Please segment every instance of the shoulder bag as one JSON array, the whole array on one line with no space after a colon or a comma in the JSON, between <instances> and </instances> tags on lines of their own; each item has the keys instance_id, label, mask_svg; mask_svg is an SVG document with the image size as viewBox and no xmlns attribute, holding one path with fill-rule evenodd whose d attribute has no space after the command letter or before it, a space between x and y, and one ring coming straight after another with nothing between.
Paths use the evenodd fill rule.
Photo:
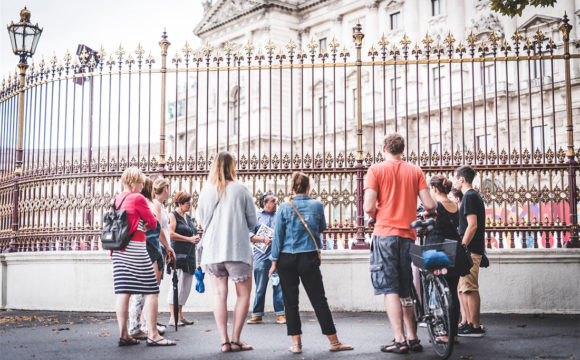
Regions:
<instances>
[{"instance_id":1,"label":"shoulder bag","mask_svg":"<svg viewBox=\"0 0 580 360\"><path fill-rule=\"evenodd\" d=\"M314 243L318 256L319 259L321 259L321 252L318 246L314 236L306 222L305 222L303 218L294 205L291 197L289 202L292 207L298 216L304 226L310 235L312 240Z\"/></svg>"}]
</instances>

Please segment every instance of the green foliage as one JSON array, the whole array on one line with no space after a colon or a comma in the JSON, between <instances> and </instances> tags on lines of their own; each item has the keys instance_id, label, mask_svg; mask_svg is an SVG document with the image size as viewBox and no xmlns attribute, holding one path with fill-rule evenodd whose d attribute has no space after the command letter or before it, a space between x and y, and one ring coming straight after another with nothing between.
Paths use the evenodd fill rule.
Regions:
<instances>
[{"instance_id":1,"label":"green foliage","mask_svg":"<svg viewBox=\"0 0 580 360\"><path fill-rule=\"evenodd\" d=\"M517 15L521 16L522 12L527 6L531 6L538 7L538 6L545 7L549 6L553 7L557 0L491 0L491 6L493 10L507 16L513 17Z\"/></svg>"}]
</instances>

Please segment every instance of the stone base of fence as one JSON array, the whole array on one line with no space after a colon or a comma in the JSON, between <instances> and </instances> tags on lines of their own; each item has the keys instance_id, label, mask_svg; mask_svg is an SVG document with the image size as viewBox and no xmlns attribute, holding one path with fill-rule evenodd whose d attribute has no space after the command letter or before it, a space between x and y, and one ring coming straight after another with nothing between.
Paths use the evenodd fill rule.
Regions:
<instances>
[{"instance_id":1,"label":"stone base of fence","mask_svg":"<svg viewBox=\"0 0 580 360\"><path fill-rule=\"evenodd\" d=\"M59 252L13 253L0 255L0 309L50 310L59 311L114 311L115 298L112 279L112 264L108 252L101 251L79 252ZM490 267L480 271L480 282L483 313L580 313L580 276L580 249L489 250ZM368 266L369 252L364 250L358 251L323 251L322 269L327 297L333 311L384 311L383 296L375 296L371 285ZM202 295L193 290L184 311L212 311L212 289L210 280L206 278L206 292ZM171 284L170 276L166 275L161 286L160 311L168 311L167 294ZM301 287L301 308L306 311L312 310L304 292ZM235 298L235 287L230 282L229 308L233 309ZM271 290L267 290L266 311L272 311Z\"/></svg>"}]
</instances>

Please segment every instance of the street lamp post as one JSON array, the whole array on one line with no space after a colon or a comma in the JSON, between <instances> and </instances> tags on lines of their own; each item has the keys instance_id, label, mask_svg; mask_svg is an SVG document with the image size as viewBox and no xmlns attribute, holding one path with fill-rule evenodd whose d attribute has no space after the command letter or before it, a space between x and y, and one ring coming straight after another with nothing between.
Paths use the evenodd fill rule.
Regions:
<instances>
[{"instance_id":1,"label":"street lamp post","mask_svg":"<svg viewBox=\"0 0 580 360\"><path fill-rule=\"evenodd\" d=\"M7 27L13 51L15 55L19 56L19 65L18 63L20 84L19 97L19 108L17 128L17 141L15 169L14 173L15 179L13 193L13 207L12 226L13 234L11 244L14 245L15 233L18 229L18 199L19 195L18 178L22 173L23 157L23 140L24 118L24 93L26 69L28 68L27 59L34 54L41 34L43 30L37 25L32 25L30 22L31 12L25 7L20 13L20 22L16 24L13 22Z\"/></svg>"}]
</instances>

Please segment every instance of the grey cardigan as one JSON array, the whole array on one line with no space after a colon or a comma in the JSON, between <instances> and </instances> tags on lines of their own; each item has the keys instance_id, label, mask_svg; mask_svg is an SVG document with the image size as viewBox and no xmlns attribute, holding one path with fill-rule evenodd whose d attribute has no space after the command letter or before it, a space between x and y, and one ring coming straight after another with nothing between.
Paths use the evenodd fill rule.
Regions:
<instances>
[{"instance_id":1,"label":"grey cardigan","mask_svg":"<svg viewBox=\"0 0 580 360\"><path fill-rule=\"evenodd\" d=\"M201 265L217 263L228 261L238 261L252 265L252 252L248 232L256 227L257 222L256 209L252 195L244 185L233 182L226 186L225 192L216 208L217 198L217 190L216 186L206 183L200 193L198 209L198 218L205 233L202 240L202 248Z\"/></svg>"}]
</instances>

